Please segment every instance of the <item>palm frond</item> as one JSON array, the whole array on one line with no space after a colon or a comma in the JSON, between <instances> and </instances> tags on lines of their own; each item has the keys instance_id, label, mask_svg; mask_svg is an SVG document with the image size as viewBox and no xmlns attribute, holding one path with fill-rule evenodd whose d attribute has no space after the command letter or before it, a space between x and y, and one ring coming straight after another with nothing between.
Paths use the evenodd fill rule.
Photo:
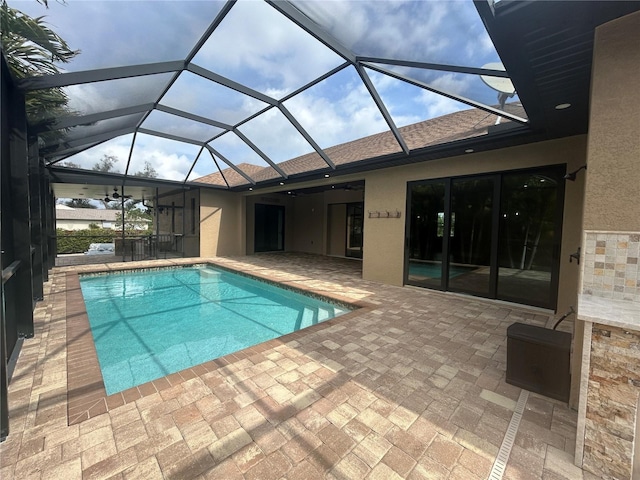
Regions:
<instances>
[{"instance_id":1,"label":"palm frond","mask_svg":"<svg viewBox=\"0 0 640 480\"><path fill-rule=\"evenodd\" d=\"M6 0L2 0L0 4L0 33L3 51L10 69L16 78L23 78L46 75L52 75L61 73L56 63L67 63L78 54L80 50L72 50L62 38L48 27L42 16L34 18L8 6ZM26 96L26 105L27 117L30 122L70 115L75 113L68 108L68 97L62 88L51 88L30 92ZM63 138L67 129L63 129L40 133L41 142L45 136L49 140ZM47 0L37 0L47 8Z\"/></svg>"},{"instance_id":2,"label":"palm frond","mask_svg":"<svg viewBox=\"0 0 640 480\"><path fill-rule=\"evenodd\" d=\"M3 1L0 11L1 18L0 23L3 49L14 74L20 78L37 75L43 75L59 73L59 69L54 62L67 63L78 54L80 50L72 50L62 38L48 27L43 17L32 18L17 10L10 7Z\"/></svg>"}]
</instances>

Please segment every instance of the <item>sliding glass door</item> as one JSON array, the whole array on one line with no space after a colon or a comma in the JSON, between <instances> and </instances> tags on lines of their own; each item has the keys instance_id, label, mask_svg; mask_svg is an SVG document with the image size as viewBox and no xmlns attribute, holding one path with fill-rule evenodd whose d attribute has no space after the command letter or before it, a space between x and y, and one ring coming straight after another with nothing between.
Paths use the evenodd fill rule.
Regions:
<instances>
[{"instance_id":1,"label":"sliding glass door","mask_svg":"<svg viewBox=\"0 0 640 480\"><path fill-rule=\"evenodd\" d=\"M454 179L451 182L451 226L449 240L449 247L448 290L459 291L484 296L491 296L491 264L494 233L492 226L494 213L494 200L495 178Z\"/></svg>"},{"instance_id":2,"label":"sliding glass door","mask_svg":"<svg viewBox=\"0 0 640 480\"><path fill-rule=\"evenodd\" d=\"M551 170L526 173L504 174L502 181L502 190L500 224L498 286L498 294L499 298L541 306L545 306L557 288L557 281L553 274L559 252L559 236L561 221L561 210L559 204L559 187L563 186L563 181L552 168Z\"/></svg>"},{"instance_id":3,"label":"sliding glass door","mask_svg":"<svg viewBox=\"0 0 640 480\"><path fill-rule=\"evenodd\" d=\"M407 283L414 285L439 289L444 289L444 279L443 266L445 219L445 200L446 182L440 180L416 184L412 187L410 195L408 250Z\"/></svg>"},{"instance_id":4,"label":"sliding glass door","mask_svg":"<svg viewBox=\"0 0 640 480\"><path fill-rule=\"evenodd\" d=\"M555 308L559 262L559 252L564 186L562 178L564 167L552 167L543 169L500 173L481 176L451 178L408 183L408 202L405 283L413 285L506 300L548 308Z\"/></svg>"}]
</instances>

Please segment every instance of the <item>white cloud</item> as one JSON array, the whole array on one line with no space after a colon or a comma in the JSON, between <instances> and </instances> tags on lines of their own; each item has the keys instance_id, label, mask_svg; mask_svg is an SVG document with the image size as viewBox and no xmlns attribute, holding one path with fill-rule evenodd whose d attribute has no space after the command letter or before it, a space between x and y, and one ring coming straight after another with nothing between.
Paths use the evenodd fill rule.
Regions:
<instances>
[{"instance_id":1,"label":"white cloud","mask_svg":"<svg viewBox=\"0 0 640 480\"><path fill-rule=\"evenodd\" d=\"M465 95L476 79L472 76L466 76L454 73L447 73L440 75L429 84L433 87L442 90L448 93L459 95Z\"/></svg>"},{"instance_id":2,"label":"white cloud","mask_svg":"<svg viewBox=\"0 0 640 480\"><path fill-rule=\"evenodd\" d=\"M172 74L168 73L141 77L136 77L92 83L74 85L63 88L70 96L70 107L82 114L88 114L141 104L155 102L166 87L171 78Z\"/></svg>"},{"instance_id":3,"label":"white cloud","mask_svg":"<svg viewBox=\"0 0 640 480\"><path fill-rule=\"evenodd\" d=\"M74 71L182 59L188 54L222 6L222 2L204 1L181 2L175 1L50 1L47 8L32 0L12 0L10 5L32 16L45 16L45 21L74 49L79 49L83 52L66 66L67 70Z\"/></svg>"},{"instance_id":4,"label":"white cloud","mask_svg":"<svg viewBox=\"0 0 640 480\"><path fill-rule=\"evenodd\" d=\"M161 104L233 125L243 119L266 107L266 104L256 99L189 72L184 71L162 99Z\"/></svg>"},{"instance_id":5,"label":"white cloud","mask_svg":"<svg viewBox=\"0 0 640 480\"><path fill-rule=\"evenodd\" d=\"M129 171L130 174L144 169L145 162L149 162L156 170L159 178L178 181L183 181L186 177L189 170L195 160L200 147L153 136L145 135L137 135L136 140L136 144L133 150Z\"/></svg>"},{"instance_id":6,"label":"white cloud","mask_svg":"<svg viewBox=\"0 0 640 480\"><path fill-rule=\"evenodd\" d=\"M236 164L243 163L266 166L268 164L260 157L245 143L234 133L227 133L210 143L210 145L230 161ZM227 164L222 164L221 167L225 168Z\"/></svg>"},{"instance_id":7,"label":"white cloud","mask_svg":"<svg viewBox=\"0 0 640 480\"><path fill-rule=\"evenodd\" d=\"M147 161L156 169L159 178L180 181L184 180L196 157L199 147L148 135L138 134L136 138L136 144L133 150L129 167L130 174L143 170ZM68 158L64 161L76 163L82 168L91 170L105 155L116 157L117 161L114 165L112 171L118 173L124 173L129 157L131 147L132 135L126 135L97 146Z\"/></svg>"},{"instance_id":8,"label":"white cloud","mask_svg":"<svg viewBox=\"0 0 640 480\"><path fill-rule=\"evenodd\" d=\"M275 163L281 162L311 152L312 148L309 144L278 109L273 108L240 127L239 130L244 134Z\"/></svg>"},{"instance_id":9,"label":"white cloud","mask_svg":"<svg viewBox=\"0 0 640 480\"><path fill-rule=\"evenodd\" d=\"M235 80L244 82L253 88L263 92L270 90L289 92L303 85L341 63L342 59L264 2L240 1L233 8L194 59L195 63Z\"/></svg>"},{"instance_id":10,"label":"white cloud","mask_svg":"<svg viewBox=\"0 0 640 480\"><path fill-rule=\"evenodd\" d=\"M222 129L200 122L195 121L171 114L155 110L149 114L142 125L143 128L167 134L203 142L209 140L222 131Z\"/></svg>"},{"instance_id":11,"label":"white cloud","mask_svg":"<svg viewBox=\"0 0 640 480\"><path fill-rule=\"evenodd\" d=\"M424 107L427 119L434 118L457 111L471 108L465 104L456 101L444 96L436 94L425 89L416 99L416 104L421 105Z\"/></svg>"},{"instance_id":12,"label":"white cloud","mask_svg":"<svg viewBox=\"0 0 640 480\"><path fill-rule=\"evenodd\" d=\"M126 135L114 139L79 153L66 159L65 162L72 162L85 169L92 169L105 155L115 157L119 160L114 164L113 171L119 173L123 173L126 166L126 161L129 155L133 135Z\"/></svg>"},{"instance_id":13,"label":"white cloud","mask_svg":"<svg viewBox=\"0 0 640 480\"><path fill-rule=\"evenodd\" d=\"M332 91L330 95L314 95L314 91L304 92L291 99L285 104L304 127L322 148L329 147L386 130L388 128L378 108L361 82L353 78L348 82L341 82L342 87L339 93Z\"/></svg>"},{"instance_id":14,"label":"white cloud","mask_svg":"<svg viewBox=\"0 0 640 480\"><path fill-rule=\"evenodd\" d=\"M364 1L336 0L319 2L313 1L297 2L302 10L319 24L325 25L332 35L360 55L439 63L458 64L463 65L475 60L474 67L496 59L495 54L484 28L471 1L430 1L426 0ZM467 53L467 43L482 45L482 49ZM480 52L488 58L476 58L472 55Z\"/></svg>"}]
</instances>

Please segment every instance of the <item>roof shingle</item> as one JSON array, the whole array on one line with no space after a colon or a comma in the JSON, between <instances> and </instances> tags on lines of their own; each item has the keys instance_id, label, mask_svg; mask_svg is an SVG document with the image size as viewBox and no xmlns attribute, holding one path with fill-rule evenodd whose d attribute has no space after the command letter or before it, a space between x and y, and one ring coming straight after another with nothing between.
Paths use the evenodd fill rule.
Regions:
<instances>
[{"instance_id":1,"label":"roof shingle","mask_svg":"<svg viewBox=\"0 0 640 480\"><path fill-rule=\"evenodd\" d=\"M409 149L413 150L488 134L489 127L495 124L496 116L480 109L468 109L398 128ZM391 131L387 131L324 149L324 151L336 167L400 152L400 147ZM278 166L288 175L304 173L328 168L328 165L316 151L279 163ZM230 167L219 172L198 178L196 182L225 186L224 176L231 187L249 183ZM263 167L251 164L243 163L237 166L258 182L279 178L278 173L271 167ZM505 109L520 116L524 111L520 103L507 104ZM503 120L504 124L510 120Z\"/></svg>"}]
</instances>

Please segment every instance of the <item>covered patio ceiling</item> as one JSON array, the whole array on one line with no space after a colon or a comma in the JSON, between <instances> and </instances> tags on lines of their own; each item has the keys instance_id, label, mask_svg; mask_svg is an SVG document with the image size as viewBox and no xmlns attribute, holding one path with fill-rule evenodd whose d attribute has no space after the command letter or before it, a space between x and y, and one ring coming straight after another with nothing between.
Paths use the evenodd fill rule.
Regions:
<instances>
[{"instance_id":1,"label":"covered patio ceiling","mask_svg":"<svg viewBox=\"0 0 640 480\"><path fill-rule=\"evenodd\" d=\"M41 137L39 150L52 174L57 197L99 198L114 186L143 189L159 186L202 186L202 178L219 172L225 184L210 187L243 190L287 180L339 175L354 170L348 165L337 165L327 148L385 132L394 136L395 151L385 155L390 165L411 161L418 152L426 159L446 155L447 145L436 145L424 150L412 148L400 129L462 110L478 109L493 119L522 127L506 138L504 129L472 142L491 148L586 131L591 50L595 25L639 8L638 2L424 1L375 2L353 1L121 1L83 1L49 2L49 9L32 0L9 1L9 5L35 17L44 15L52 28L81 54L62 67L65 73L22 79L17 85L27 93L46 88L62 88L69 98L73 114L65 118L28 117L31 130L36 133L58 131L61 135ZM315 157L304 172L288 172L284 161L311 154ZM94 167L106 155L114 160L110 173L94 171ZM258 180L243 165L254 165L272 171ZM360 169L382 164L379 158L367 158L357 162ZM563 112L554 109L556 103L571 102L573 108ZM149 167L157 174L153 181L141 177Z\"/></svg>"}]
</instances>

